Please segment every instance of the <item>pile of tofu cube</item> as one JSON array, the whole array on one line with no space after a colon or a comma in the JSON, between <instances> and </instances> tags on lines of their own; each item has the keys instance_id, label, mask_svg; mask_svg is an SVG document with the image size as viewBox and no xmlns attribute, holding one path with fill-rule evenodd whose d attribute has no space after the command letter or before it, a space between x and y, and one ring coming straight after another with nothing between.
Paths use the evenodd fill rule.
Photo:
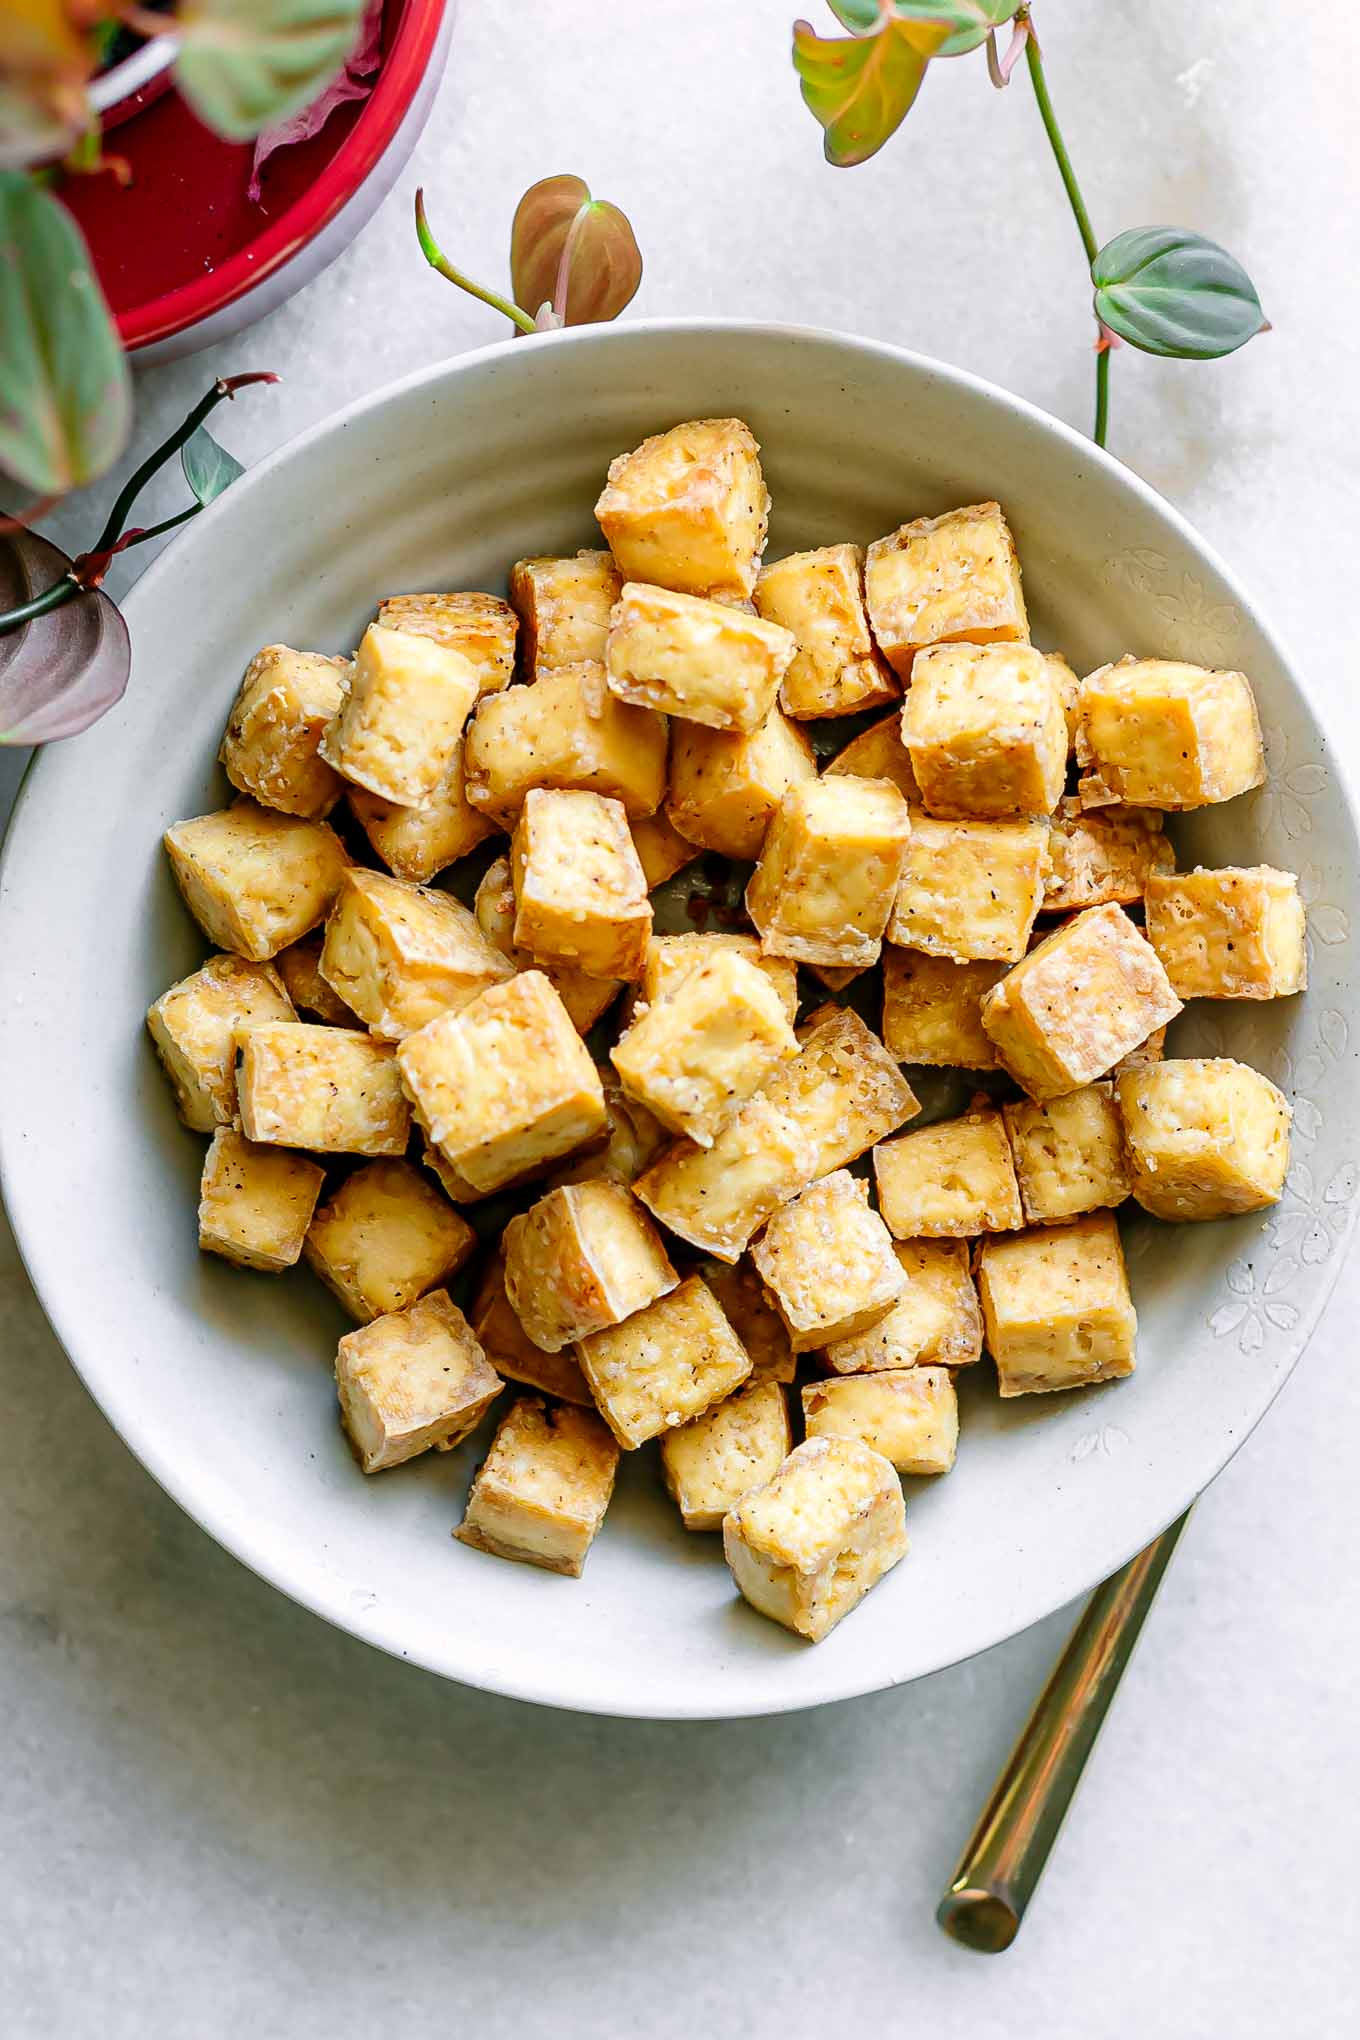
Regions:
<instances>
[{"instance_id":1,"label":"pile of tofu cube","mask_svg":"<svg viewBox=\"0 0 1360 2040\"><path fill-rule=\"evenodd\" d=\"M821 1639L907 1551L902 1478L948 1472L959 1435L955 1373L990 1354L1002 1397L1075 1388L1132 1372L1136 1323L1114 1211L1129 1197L1162 1220L1214 1220L1277 1200L1288 1164L1290 1105L1266 1077L1230 1058L1164 1058L1165 1029L1186 998L1274 999L1305 985L1304 915L1293 875L1264 867L1177 872L1162 815L1240 796L1264 779L1257 708L1243 674L1127 655L1079 680L1062 657L1031 646L1015 543L996 502L913 519L866 548L840 542L762 565L769 501L751 430L731 418L675 425L614 461L596 509L606 548L514 564L507 602L484 592L390 596L350 659L270 645L251 661L229 717L220 757L239 800L167 831L173 876L217 953L153 1004L148 1024L188 1126L210 1136L199 1205L200 1247L253 1270L308 1263L356 1322L335 1357L340 1416L365 1474L458 1444L496 1402L500 1418L455 1535L478 1551L578 1575L609 1504L619 1457L659 1440L663 1478L688 1530L720 1533L737 1587L756 1608L809 1639ZM738 926L658 933L653 897L700 857L747 882ZM902 1066L971 1072L969 1109L926 1125Z\"/></svg>"}]
</instances>

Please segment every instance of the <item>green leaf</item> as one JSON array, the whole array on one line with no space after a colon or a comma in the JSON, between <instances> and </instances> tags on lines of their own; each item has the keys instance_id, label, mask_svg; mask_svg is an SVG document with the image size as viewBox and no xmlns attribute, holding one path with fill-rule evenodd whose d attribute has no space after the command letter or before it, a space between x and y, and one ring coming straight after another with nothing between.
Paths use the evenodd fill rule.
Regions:
<instances>
[{"instance_id":1,"label":"green leaf","mask_svg":"<svg viewBox=\"0 0 1360 2040\"><path fill-rule=\"evenodd\" d=\"M215 500L244 473L244 466L214 439L205 426L199 426L181 449L181 463L186 480L198 502L206 506Z\"/></svg>"},{"instance_id":2,"label":"green leaf","mask_svg":"<svg viewBox=\"0 0 1360 2040\"><path fill-rule=\"evenodd\" d=\"M850 167L871 158L895 132L914 102L930 59L949 33L943 25L887 21L874 34L846 39L820 37L806 21L795 23L793 61L801 80L802 97L824 131L826 160L839 167Z\"/></svg>"},{"instance_id":3,"label":"green leaf","mask_svg":"<svg viewBox=\"0 0 1360 2040\"><path fill-rule=\"evenodd\" d=\"M229 140L246 140L291 116L318 96L344 64L357 40L364 0L185 0L177 19L181 46L175 79L203 122Z\"/></svg>"},{"instance_id":4,"label":"green leaf","mask_svg":"<svg viewBox=\"0 0 1360 2040\"><path fill-rule=\"evenodd\" d=\"M642 259L631 224L622 210L607 202L594 200L582 178L563 174L536 182L522 197L512 227L510 265L515 302L532 316L548 303L555 314L554 324L576 325L605 322L618 316L635 295L642 276Z\"/></svg>"},{"instance_id":5,"label":"green leaf","mask_svg":"<svg viewBox=\"0 0 1360 2040\"><path fill-rule=\"evenodd\" d=\"M1186 228L1152 228L1125 232L1103 246L1092 263L1096 316L1111 332L1141 350L1158 356L1187 359L1214 359L1236 350L1267 326L1259 299L1246 271L1225 249Z\"/></svg>"},{"instance_id":6,"label":"green leaf","mask_svg":"<svg viewBox=\"0 0 1360 2040\"><path fill-rule=\"evenodd\" d=\"M947 58L966 54L981 45L992 30L1014 17L1023 0L891 0L892 11L899 21L944 28L947 39L932 54ZM885 13L879 0L828 0L833 14L855 35L873 33Z\"/></svg>"},{"instance_id":7,"label":"green leaf","mask_svg":"<svg viewBox=\"0 0 1360 2040\"><path fill-rule=\"evenodd\" d=\"M125 357L79 230L59 202L20 173L0 172L0 465L26 488L46 497L86 484L107 470L126 444L131 420L130 378Z\"/></svg>"}]
</instances>

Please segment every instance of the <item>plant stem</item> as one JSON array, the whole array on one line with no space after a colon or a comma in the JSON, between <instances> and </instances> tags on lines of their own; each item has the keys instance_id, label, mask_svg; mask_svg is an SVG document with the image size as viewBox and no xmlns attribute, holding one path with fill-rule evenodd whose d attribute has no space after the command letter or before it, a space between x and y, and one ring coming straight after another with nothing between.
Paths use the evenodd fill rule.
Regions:
<instances>
[{"instance_id":1,"label":"plant stem","mask_svg":"<svg viewBox=\"0 0 1360 2040\"><path fill-rule=\"evenodd\" d=\"M0 637L61 606L82 591L72 576L68 573L37 596L0 616Z\"/></svg>"},{"instance_id":2,"label":"plant stem","mask_svg":"<svg viewBox=\"0 0 1360 2040\"><path fill-rule=\"evenodd\" d=\"M1088 265L1093 264L1098 252L1098 246L1083 197L1052 105L1039 46L1031 24L1025 46L1026 62L1040 116L1081 238ZM1108 424L1109 374L1109 348L1103 346L1096 355L1096 408L1092 437L1099 446L1106 446ZM1017 17L1029 21L1028 9L1022 9Z\"/></svg>"},{"instance_id":3,"label":"plant stem","mask_svg":"<svg viewBox=\"0 0 1360 2040\"><path fill-rule=\"evenodd\" d=\"M537 331L534 319L513 302L488 287L482 286L455 267L442 252L432 234L425 212L423 190L418 190L415 199L416 229L421 250L430 266L438 273L475 298L501 313L523 333L532 334Z\"/></svg>"}]
</instances>

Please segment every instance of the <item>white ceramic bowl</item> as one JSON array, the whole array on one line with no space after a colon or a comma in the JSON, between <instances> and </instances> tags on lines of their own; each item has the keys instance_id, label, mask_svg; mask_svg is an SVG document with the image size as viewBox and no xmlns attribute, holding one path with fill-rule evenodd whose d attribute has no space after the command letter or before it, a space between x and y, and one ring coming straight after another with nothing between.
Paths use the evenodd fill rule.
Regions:
<instances>
[{"instance_id":1,"label":"white ceramic bowl","mask_svg":"<svg viewBox=\"0 0 1360 2040\"><path fill-rule=\"evenodd\" d=\"M301 1602L373 1643L462 1681L567 1707L647 1716L724 1716L797 1708L921 1676L1018 1631L1089 1587L1165 1526L1216 1473L1258 1420L1301 1352L1335 1278L1355 1215L1360 1123L1347 937L1357 898L1356 824L1319 728L1277 644L1225 567L1137 477L1047 416L977 380L890 348L796 328L634 323L502 344L418 374L305 435L242 480L152 567L127 603L136 659L126 698L106 721L40 757L21 796L0 881L0 1152L11 1213L30 1271L66 1349L116 1428L162 1484L226 1547ZM616 1503L579 1584L468 1552L449 1537L483 1441L370 1481L357 1474L336 1425L330 1363L342 1316L305 1269L281 1279L241 1274L194 1251L200 1140L181 1129L141 1025L146 1003L204 954L157 846L161 829L224 798L215 749L242 666L261 642L347 648L384 592L419 587L500 588L510 560L592 542L591 506L610 456L671 421L730 412L749 418L761 442L774 502L772 552L848 537L866 541L910 516L996 495L1014 524L1038 642L1063 646L1081 671L1128 648L1242 667L1254 680L1270 739L1271 785L1177 829L1186 857L1300 868L1312 913L1312 987L1301 1000L1193 1009L1176 1024L1175 1048L1235 1053L1267 1069L1296 1100L1296 1157L1284 1203L1263 1217L1171 1230L1133 1220L1129 1258L1141 1324L1138 1374L1115 1387L1001 1405L983 1366L963 1378L963 1447L947 1480L908 1483L912 1554L825 1643L809 1649L736 1600L714 1540L682 1533L645 1454L627 1463Z\"/></svg>"}]
</instances>

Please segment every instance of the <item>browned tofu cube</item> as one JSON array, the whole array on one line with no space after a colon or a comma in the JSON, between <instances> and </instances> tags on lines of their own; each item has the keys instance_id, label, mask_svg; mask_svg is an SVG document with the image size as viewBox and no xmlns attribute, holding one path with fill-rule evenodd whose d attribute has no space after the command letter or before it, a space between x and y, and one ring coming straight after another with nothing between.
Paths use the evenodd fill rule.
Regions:
<instances>
[{"instance_id":1,"label":"browned tofu cube","mask_svg":"<svg viewBox=\"0 0 1360 2040\"><path fill-rule=\"evenodd\" d=\"M1043 1101L1076 1089L1108 1073L1121 1058L1180 1010L1180 1003L1153 948L1120 907L1110 905L1088 909L1065 922L1035 948L983 999L983 1025L996 1045L1002 1065L1033 1098Z\"/></svg>"},{"instance_id":2,"label":"browned tofu cube","mask_svg":"<svg viewBox=\"0 0 1360 2040\"><path fill-rule=\"evenodd\" d=\"M885 1315L905 1287L906 1277L894 1254L888 1229L868 1201L868 1184L841 1170L815 1183L774 1214L751 1250L751 1260L786 1326L795 1352L807 1351L867 1329Z\"/></svg>"},{"instance_id":3,"label":"browned tofu cube","mask_svg":"<svg viewBox=\"0 0 1360 2040\"><path fill-rule=\"evenodd\" d=\"M1149 877L1146 894L1146 932L1179 998L1197 997L1266 999L1295 994L1306 987L1305 911L1294 874L1263 866L1248 868L1197 869L1183 874Z\"/></svg>"},{"instance_id":4,"label":"browned tofu cube","mask_svg":"<svg viewBox=\"0 0 1360 2040\"><path fill-rule=\"evenodd\" d=\"M632 820L653 814L660 804L666 788L667 733L664 717L617 700L605 687L603 666L580 664L553 669L528 686L518 686L482 703L469 726L464 748L467 798L474 807L507 828L512 828L530 788L589 791L620 800Z\"/></svg>"},{"instance_id":5,"label":"browned tofu cube","mask_svg":"<svg viewBox=\"0 0 1360 2040\"><path fill-rule=\"evenodd\" d=\"M1143 1043L1131 1051L1116 1064L1111 1074L1116 1077L1125 1070L1144 1068L1160 1062L1164 1057L1168 1028L1163 1026L1154 1030Z\"/></svg>"},{"instance_id":6,"label":"browned tofu cube","mask_svg":"<svg viewBox=\"0 0 1360 2040\"><path fill-rule=\"evenodd\" d=\"M996 1050L981 1024L981 1002L1008 967L997 961L957 962L948 957L889 946L883 952L883 1041L890 1054L901 1062L982 1070L996 1067Z\"/></svg>"},{"instance_id":7,"label":"browned tofu cube","mask_svg":"<svg viewBox=\"0 0 1360 2040\"><path fill-rule=\"evenodd\" d=\"M417 1168L403 1158L374 1161L351 1173L312 1219L302 1251L308 1263L360 1324L386 1313L403 1310L432 1288L444 1286L469 1258L477 1241L471 1227Z\"/></svg>"},{"instance_id":8,"label":"browned tofu cube","mask_svg":"<svg viewBox=\"0 0 1360 2040\"><path fill-rule=\"evenodd\" d=\"M460 740L451 763L431 797L420 807L398 806L360 787L350 788L347 803L377 856L397 878L423 885L497 831L495 821L467 801L462 744Z\"/></svg>"},{"instance_id":9,"label":"browned tofu cube","mask_svg":"<svg viewBox=\"0 0 1360 2040\"><path fill-rule=\"evenodd\" d=\"M569 965L555 964L537 965L528 952L517 948L514 942L516 906L510 859L502 856L489 865L477 889L474 905L477 924L488 941L518 969L542 968L562 1000L578 1032L584 1036L612 1002L622 987L622 979L599 979Z\"/></svg>"},{"instance_id":10,"label":"browned tofu cube","mask_svg":"<svg viewBox=\"0 0 1360 2040\"><path fill-rule=\"evenodd\" d=\"M889 1229L897 1239L963 1238L1020 1227L1023 1217L1016 1173L1001 1111L980 1105L957 1119L936 1123L875 1147L873 1159L880 1208Z\"/></svg>"},{"instance_id":11,"label":"browned tofu cube","mask_svg":"<svg viewBox=\"0 0 1360 2040\"><path fill-rule=\"evenodd\" d=\"M676 1287L679 1281L654 1224L626 1187L607 1180L596 1180L552 1189L527 1212L511 1218L503 1236L506 1293L530 1339L546 1351L557 1352L589 1334L616 1325Z\"/></svg>"},{"instance_id":12,"label":"browned tofu cube","mask_svg":"<svg viewBox=\"0 0 1360 2040\"><path fill-rule=\"evenodd\" d=\"M941 642L1027 641L1029 634L1019 566L1012 537L998 503L990 502L912 521L869 546L866 557L866 593L870 624L880 650L903 679L910 676L916 651Z\"/></svg>"},{"instance_id":13,"label":"browned tofu cube","mask_svg":"<svg viewBox=\"0 0 1360 2040\"><path fill-rule=\"evenodd\" d=\"M470 660L427 636L374 624L363 634L344 701L321 741L321 756L347 779L394 804L420 807L434 796L453 763L469 713L478 696L478 674Z\"/></svg>"},{"instance_id":14,"label":"browned tofu cube","mask_svg":"<svg viewBox=\"0 0 1360 2040\"><path fill-rule=\"evenodd\" d=\"M1063 653L1049 652L1044 655L1051 675L1062 702L1068 733L1068 756L1075 756L1079 718L1080 680Z\"/></svg>"},{"instance_id":15,"label":"browned tofu cube","mask_svg":"<svg viewBox=\"0 0 1360 2040\"><path fill-rule=\"evenodd\" d=\"M511 844L511 867L516 903L514 943L541 962L564 964L598 978L637 979L653 924L645 879L621 803L590 792L530 790L527 796Z\"/></svg>"},{"instance_id":16,"label":"browned tofu cube","mask_svg":"<svg viewBox=\"0 0 1360 2040\"><path fill-rule=\"evenodd\" d=\"M727 949L759 968L778 994L790 1023L796 1018L798 998L796 965L786 959L764 956L757 937L716 931L651 937L644 960L643 973L637 988L639 1001L650 1004L668 995L691 969Z\"/></svg>"},{"instance_id":17,"label":"browned tofu cube","mask_svg":"<svg viewBox=\"0 0 1360 2040\"><path fill-rule=\"evenodd\" d=\"M279 1272L297 1263L324 1179L324 1170L305 1157L283 1149L253 1144L229 1126L216 1128L204 1163L198 1213L199 1247L240 1265L265 1272Z\"/></svg>"},{"instance_id":18,"label":"browned tofu cube","mask_svg":"<svg viewBox=\"0 0 1360 2040\"><path fill-rule=\"evenodd\" d=\"M906 1369L877 1371L809 1384L801 1391L807 1437L853 1439L882 1454L901 1475L928 1476L949 1472L955 1463L959 1428L957 1394L949 1369L938 1366L916 1366Z\"/></svg>"},{"instance_id":19,"label":"browned tofu cube","mask_svg":"<svg viewBox=\"0 0 1360 2040\"><path fill-rule=\"evenodd\" d=\"M856 1439L812 1438L795 1448L768 1484L745 1495L723 1521L724 1551L737 1588L755 1609L812 1642L821 1640L908 1551L904 1501L899 1479L888 1459Z\"/></svg>"},{"instance_id":20,"label":"browned tofu cube","mask_svg":"<svg viewBox=\"0 0 1360 2040\"><path fill-rule=\"evenodd\" d=\"M925 1239L894 1242L894 1251L907 1283L892 1309L875 1324L854 1336L829 1343L823 1356L833 1372L844 1375L931 1366L953 1368L974 1363L980 1358L982 1343L981 1313L970 1269L970 1250L966 1239Z\"/></svg>"},{"instance_id":21,"label":"browned tofu cube","mask_svg":"<svg viewBox=\"0 0 1360 2040\"><path fill-rule=\"evenodd\" d=\"M1088 1085L1042 1104L1028 1100L1005 1104L1003 1109L1027 1223L1054 1223L1096 1209L1118 1206L1130 1193L1130 1178L1124 1151L1122 1122L1110 1082Z\"/></svg>"},{"instance_id":22,"label":"browned tofu cube","mask_svg":"<svg viewBox=\"0 0 1360 2040\"><path fill-rule=\"evenodd\" d=\"M747 1493L771 1479L791 1449L792 1439L784 1390L771 1379L754 1380L694 1420L664 1434L660 1445L666 1487L678 1506L685 1529L697 1532L720 1532L724 1517Z\"/></svg>"},{"instance_id":23,"label":"browned tofu cube","mask_svg":"<svg viewBox=\"0 0 1360 2040\"><path fill-rule=\"evenodd\" d=\"M919 1101L881 1042L852 1010L826 1005L809 1014L797 1029L803 1052L780 1071L767 1090L789 1110L814 1145L818 1163L814 1175L826 1175L850 1163L921 1111Z\"/></svg>"},{"instance_id":24,"label":"browned tofu cube","mask_svg":"<svg viewBox=\"0 0 1360 2040\"><path fill-rule=\"evenodd\" d=\"M720 730L755 731L773 710L780 685L797 645L791 633L731 605L628 580L612 612L605 662L609 690L618 698L639 707L660 711Z\"/></svg>"},{"instance_id":25,"label":"browned tofu cube","mask_svg":"<svg viewBox=\"0 0 1360 2040\"><path fill-rule=\"evenodd\" d=\"M549 1179L548 1188L558 1188L568 1183L602 1180L630 1185L666 1147L669 1136L647 1108L624 1092L612 1067L601 1066L600 1075L607 1117L607 1131L603 1137L575 1156Z\"/></svg>"},{"instance_id":26,"label":"browned tofu cube","mask_svg":"<svg viewBox=\"0 0 1360 2040\"><path fill-rule=\"evenodd\" d=\"M399 1041L443 1011L458 1009L484 990L513 976L513 965L484 938L473 914L447 893L409 885L387 874L355 869L346 874L326 928L320 967L323 977L380 1040Z\"/></svg>"},{"instance_id":27,"label":"browned tofu cube","mask_svg":"<svg viewBox=\"0 0 1360 2040\"><path fill-rule=\"evenodd\" d=\"M294 1007L301 1013L311 1014L327 1024L350 1027L360 1025L358 1018L321 975L319 967L325 935L318 931L279 951L274 960L274 966ZM276 1012L251 1017L282 1018L287 1016ZM234 1042L231 1048L234 1063Z\"/></svg>"},{"instance_id":28,"label":"browned tofu cube","mask_svg":"<svg viewBox=\"0 0 1360 2040\"><path fill-rule=\"evenodd\" d=\"M234 1119L237 1107L235 1073L237 1028L257 1022L294 1020L296 1015L279 974L269 964L248 962L234 955L216 955L186 979L170 987L149 1007L147 1023L155 1048L173 1088L181 1119L194 1131L207 1132Z\"/></svg>"},{"instance_id":29,"label":"browned tofu cube","mask_svg":"<svg viewBox=\"0 0 1360 2040\"><path fill-rule=\"evenodd\" d=\"M771 1077L779 1062L798 1054L798 1043L779 992L757 965L730 947L718 947L683 973L672 987L643 1008L609 1054L626 1091L643 1102L662 1125L708 1148L739 1107Z\"/></svg>"},{"instance_id":30,"label":"browned tofu cube","mask_svg":"<svg viewBox=\"0 0 1360 2040\"><path fill-rule=\"evenodd\" d=\"M978 1278L987 1347L996 1364L1001 1397L1064 1390L1128 1376L1135 1368L1136 1320L1117 1226L1112 1213L1100 1212L1061 1226L1035 1229L1008 1239L985 1239L979 1253Z\"/></svg>"},{"instance_id":31,"label":"browned tofu cube","mask_svg":"<svg viewBox=\"0 0 1360 2040\"><path fill-rule=\"evenodd\" d=\"M693 861L699 853L699 847L678 833L663 814L631 819L630 828L649 892L653 891Z\"/></svg>"},{"instance_id":32,"label":"browned tofu cube","mask_svg":"<svg viewBox=\"0 0 1360 2040\"><path fill-rule=\"evenodd\" d=\"M1260 1072L1229 1058L1172 1058L1152 1066L1120 1074L1115 1088L1123 1118L1134 1197L1154 1216L1171 1221L1208 1220L1264 1208L1280 1199L1289 1167L1292 1108L1282 1092Z\"/></svg>"},{"instance_id":33,"label":"browned tofu cube","mask_svg":"<svg viewBox=\"0 0 1360 2040\"><path fill-rule=\"evenodd\" d=\"M817 779L816 760L807 737L777 708L751 733L714 730L692 722L677 721L672 730L669 791L665 810L674 826L694 843L742 862L757 859L769 823L789 788Z\"/></svg>"},{"instance_id":34,"label":"browned tofu cube","mask_svg":"<svg viewBox=\"0 0 1360 2040\"><path fill-rule=\"evenodd\" d=\"M920 808L920 793L902 735L901 711L894 711L850 740L824 768L827 775L891 780L913 809Z\"/></svg>"},{"instance_id":35,"label":"browned tofu cube","mask_svg":"<svg viewBox=\"0 0 1360 2040\"><path fill-rule=\"evenodd\" d=\"M344 702L349 661L275 644L265 647L251 660L232 708L219 755L231 784L266 807L311 819L321 819L332 809L343 788L338 774L318 754L323 731Z\"/></svg>"},{"instance_id":36,"label":"browned tofu cube","mask_svg":"<svg viewBox=\"0 0 1360 2040\"><path fill-rule=\"evenodd\" d=\"M385 1314L339 1340L336 1375L342 1420L363 1471L371 1474L403 1463L429 1449L450 1450L473 1431L503 1385L489 1363L465 1318L443 1290L435 1290L404 1311Z\"/></svg>"},{"instance_id":37,"label":"browned tofu cube","mask_svg":"<svg viewBox=\"0 0 1360 2040\"><path fill-rule=\"evenodd\" d=\"M789 556L760 570L754 598L758 614L792 632L799 646L781 684L781 703L788 716L810 719L853 714L897 698L901 685L877 650L870 633L864 597L863 550L852 544L837 544Z\"/></svg>"},{"instance_id":38,"label":"browned tofu cube","mask_svg":"<svg viewBox=\"0 0 1360 2040\"><path fill-rule=\"evenodd\" d=\"M177 823L163 837L174 877L189 909L214 944L251 960L263 962L319 924L329 911L351 861L339 838L327 823L285 815L242 798L227 810Z\"/></svg>"},{"instance_id":39,"label":"browned tofu cube","mask_svg":"<svg viewBox=\"0 0 1360 2040\"><path fill-rule=\"evenodd\" d=\"M466 658L476 674L479 696L496 692L510 685L514 672L517 620L510 606L499 598L480 592L404 594L387 598L378 608L377 623L383 627L424 636Z\"/></svg>"},{"instance_id":40,"label":"browned tofu cube","mask_svg":"<svg viewBox=\"0 0 1360 2040\"><path fill-rule=\"evenodd\" d=\"M1016 961L1025 954L1029 936L1044 897L1044 885L1049 866L1049 831L1046 822L946 821L914 812L901 880L886 935L891 943L964 962L982 960Z\"/></svg>"},{"instance_id":41,"label":"browned tofu cube","mask_svg":"<svg viewBox=\"0 0 1360 2040\"><path fill-rule=\"evenodd\" d=\"M409 1139L411 1111L402 1092L392 1047L354 1031L307 1024L248 1024L237 1033L240 1052L237 1086L241 1127L250 1140L312 1151L378 1156L403 1154Z\"/></svg>"},{"instance_id":42,"label":"browned tofu cube","mask_svg":"<svg viewBox=\"0 0 1360 2040\"><path fill-rule=\"evenodd\" d=\"M1131 905L1142 899L1150 876L1173 868L1174 852L1162 829L1162 815L1155 810L1117 806L1085 810L1077 798L1064 798L1050 826L1049 848L1051 867L1045 883L1044 910L1066 913L1108 903Z\"/></svg>"},{"instance_id":43,"label":"browned tofu cube","mask_svg":"<svg viewBox=\"0 0 1360 2040\"><path fill-rule=\"evenodd\" d=\"M752 595L768 522L769 498L759 464L759 448L747 425L735 418L685 422L651 438L610 464L607 485L596 505L596 516L623 577L699 594Z\"/></svg>"},{"instance_id":44,"label":"browned tofu cube","mask_svg":"<svg viewBox=\"0 0 1360 2040\"><path fill-rule=\"evenodd\" d=\"M744 1257L732 1267L711 1259L703 1264L703 1275L752 1361L752 1381L763 1380L783 1384L793 1383L797 1369L797 1360L787 1328L767 1297L765 1289L748 1257Z\"/></svg>"},{"instance_id":45,"label":"browned tofu cube","mask_svg":"<svg viewBox=\"0 0 1360 2040\"><path fill-rule=\"evenodd\" d=\"M487 1458L475 1477L462 1523L454 1534L461 1542L477 1550L572 1577L579 1577L612 1495L620 1451L598 1416L583 1408L546 1406L540 1399L521 1398L500 1423Z\"/></svg>"},{"instance_id":46,"label":"browned tofu cube","mask_svg":"<svg viewBox=\"0 0 1360 2040\"><path fill-rule=\"evenodd\" d=\"M611 553L600 550L580 550L572 557L536 557L520 560L510 569L509 598L520 619L522 662L526 676L532 680L553 669L585 661L603 663L610 613L622 584Z\"/></svg>"},{"instance_id":47,"label":"browned tofu cube","mask_svg":"<svg viewBox=\"0 0 1360 2040\"><path fill-rule=\"evenodd\" d=\"M593 1408L593 1398L572 1352L549 1353L535 1345L524 1329L504 1290L504 1256L498 1252L490 1261L478 1291L471 1318L473 1329L489 1360L501 1376L571 1403Z\"/></svg>"},{"instance_id":48,"label":"browned tofu cube","mask_svg":"<svg viewBox=\"0 0 1360 2040\"><path fill-rule=\"evenodd\" d=\"M1240 672L1220 672L1180 662L1126 657L1087 676L1081 684L1077 754L1084 773L1080 791L1087 806L1121 802L1161 809L1187 809L1228 799L1264 782L1265 770L1260 724L1250 684Z\"/></svg>"},{"instance_id":49,"label":"browned tofu cube","mask_svg":"<svg viewBox=\"0 0 1360 2040\"><path fill-rule=\"evenodd\" d=\"M948 645L932 647L916 655L910 687L902 713L903 733L923 804L931 814L949 818L1003 819L1050 813L1059 803L1066 775L1067 729L1061 699L1044 656L1027 645Z\"/></svg>"},{"instance_id":50,"label":"browned tofu cube","mask_svg":"<svg viewBox=\"0 0 1360 2040\"><path fill-rule=\"evenodd\" d=\"M577 1355L600 1412L623 1448L631 1450L671 1428L686 1423L726 1397L751 1374L751 1361L717 1302L700 1277L693 1276L621 1324L593 1333L578 1343Z\"/></svg>"},{"instance_id":51,"label":"browned tofu cube","mask_svg":"<svg viewBox=\"0 0 1360 2040\"><path fill-rule=\"evenodd\" d=\"M769 826L757 866L746 890L746 906L766 952L814 964L861 968L876 961L898 889L911 826L906 802L892 783L845 776L814 780L789 789Z\"/></svg>"}]
</instances>

